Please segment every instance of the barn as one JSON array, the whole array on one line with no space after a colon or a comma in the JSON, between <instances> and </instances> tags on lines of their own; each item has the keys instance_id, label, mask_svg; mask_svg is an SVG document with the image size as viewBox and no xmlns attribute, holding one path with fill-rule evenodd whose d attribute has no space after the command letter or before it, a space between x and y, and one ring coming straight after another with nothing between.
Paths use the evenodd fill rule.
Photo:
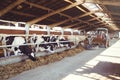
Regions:
<instances>
[{"instance_id":1,"label":"barn","mask_svg":"<svg viewBox=\"0 0 120 80\"><path fill-rule=\"evenodd\" d=\"M120 53L119 55L120 47L120 27L119 23L120 19L119 20L120 14L120 0L4 0L0 2L0 80L120 80Z\"/></svg>"}]
</instances>

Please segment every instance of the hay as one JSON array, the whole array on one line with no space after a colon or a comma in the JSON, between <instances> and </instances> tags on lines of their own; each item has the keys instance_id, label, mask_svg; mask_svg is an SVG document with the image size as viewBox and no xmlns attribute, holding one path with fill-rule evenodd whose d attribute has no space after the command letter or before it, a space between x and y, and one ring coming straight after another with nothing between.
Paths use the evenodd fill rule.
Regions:
<instances>
[{"instance_id":1,"label":"hay","mask_svg":"<svg viewBox=\"0 0 120 80\"><path fill-rule=\"evenodd\" d=\"M22 72L27 70L34 69L36 67L47 64L52 63L56 61L58 61L64 58L65 57L73 56L74 55L79 53L84 50L82 47L78 47L70 50L67 50L62 52L56 53L50 55L42 56L37 58L37 61L34 61L34 62L29 59L26 59L25 61L17 63L11 64L4 66L0 66L0 80L5 80L16 75L21 73Z\"/></svg>"}]
</instances>

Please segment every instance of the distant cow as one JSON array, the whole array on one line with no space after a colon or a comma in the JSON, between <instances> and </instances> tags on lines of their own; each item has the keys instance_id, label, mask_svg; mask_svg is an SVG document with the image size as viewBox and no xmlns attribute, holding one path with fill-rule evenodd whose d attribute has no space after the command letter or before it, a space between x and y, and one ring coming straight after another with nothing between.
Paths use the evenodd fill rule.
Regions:
<instances>
[{"instance_id":1,"label":"distant cow","mask_svg":"<svg viewBox=\"0 0 120 80\"><path fill-rule=\"evenodd\" d=\"M69 41L71 41L76 45L78 46L79 44L87 38L88 37L84 35L80 35L74 36L76 35L71 35L67 37Z\"/></svg>"},{"instance_id":2,"label":"distant cow","mask_svg":"<svg viewBox=\"0 0 120 80\"><path fill-rule=\"evenodd\" d=\"M36 60L35 55L32 51L32 49L27 45L22 45L27 43L26 42L25 38L21 37L13 36L2 36L1 34L0 38L0 42L1 40L3 44L6 45L12 45L10 47L6 47L6 48L8 52L8 57L12 51L13 53L14 51L14 55L18 55L23 54L27 55L31 60L35 61ZM17 46L14 46L15 45Z\"/></svg>"}]
</instances>

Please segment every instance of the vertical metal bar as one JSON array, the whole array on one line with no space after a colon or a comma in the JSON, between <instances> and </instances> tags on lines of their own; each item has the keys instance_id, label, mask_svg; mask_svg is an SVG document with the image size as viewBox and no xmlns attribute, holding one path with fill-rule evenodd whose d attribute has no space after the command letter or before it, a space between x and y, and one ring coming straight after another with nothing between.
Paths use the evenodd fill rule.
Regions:
<instances>
[{"instance_id":1,"label":"vertical metal bar","mask_svg":"<svg viewBox=\"0 0 120 80\"><path fill-rule=\"evenodd\" d=\"M50 35L50 28L51 27L47 26L47 35Z\"/></svg>"},{"instance_id":2,"label":"vertical metal bar","mask_svg":"<svg viewBox=\"0 0 120 80\"><path fill-rule=\"evenodd\" d=\"M62 27L61 31L61 35L64 35L64 29Z\"/></svg>"},{"instance_id":3,"label":"vertical metal bar","mask_svg":"<svg viewBox=\"0 0 120 80\"><path fill-rule=\"evenodd\" d=\"M25 29L26 41L28 41L29 34L29 30L30 24L27 23L25 26Z\"/></svg>"}]
</instances>

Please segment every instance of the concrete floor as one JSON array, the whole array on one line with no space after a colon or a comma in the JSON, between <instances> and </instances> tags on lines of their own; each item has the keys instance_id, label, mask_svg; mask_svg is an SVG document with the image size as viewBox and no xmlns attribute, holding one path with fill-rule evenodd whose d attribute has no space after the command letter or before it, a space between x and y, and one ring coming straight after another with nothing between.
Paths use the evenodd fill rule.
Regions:
<instances>
[{"instance_id":1,"label":"concrete floor","mask_svg":"<svg viewBox=\"0 0 120 80\"><path fill-rule=\"evenodd\" d=\"M101 48L92 50L88 50L81 52L81 53L71 57L67 57L63 59L60 61L53 63L51 63L47 65L41 66L31 70L27 71L24 72L14 77L9 79L10 80L120 80L120 40L119 40L114 44L112 44L116 41L115 39L111 41L111 44L112 46L106 49L105 48Z\"/></svg>"}]
</instances>

